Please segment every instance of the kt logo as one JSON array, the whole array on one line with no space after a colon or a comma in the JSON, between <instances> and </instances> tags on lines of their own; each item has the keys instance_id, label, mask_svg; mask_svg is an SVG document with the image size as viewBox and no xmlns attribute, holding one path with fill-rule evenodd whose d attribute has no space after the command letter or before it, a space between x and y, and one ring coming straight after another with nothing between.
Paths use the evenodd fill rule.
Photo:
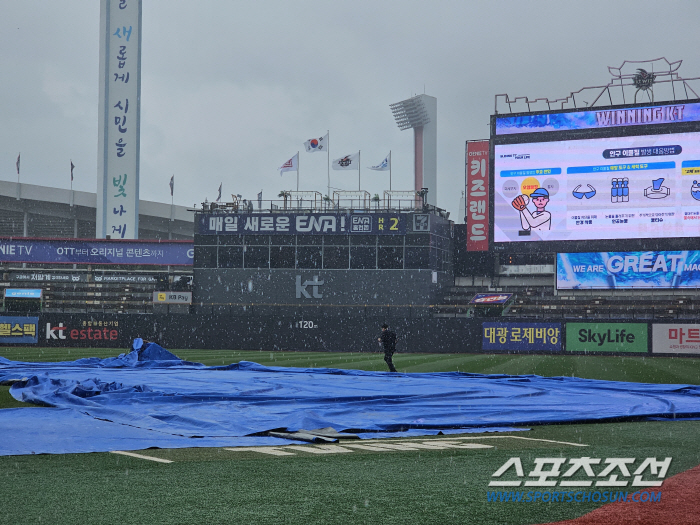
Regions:
<instances>
[{"instance_id":1,"label":"kt logo","mask_svg":"<svg viewBox=\"0 0 700 525\"><path fill-rule=\"evenodd\" d=\"M323 296L319 291L319 287L324 284L324 281L319 281L319 277L317 275L313 276L313 280L307 280L302 283L300 275L296 275L296 298L300 299L303 295L304 298L311 299L312 297L307 290L307 286L311 286L312 290L313 298L322 298Z\"/></svg>"}]
</instances>

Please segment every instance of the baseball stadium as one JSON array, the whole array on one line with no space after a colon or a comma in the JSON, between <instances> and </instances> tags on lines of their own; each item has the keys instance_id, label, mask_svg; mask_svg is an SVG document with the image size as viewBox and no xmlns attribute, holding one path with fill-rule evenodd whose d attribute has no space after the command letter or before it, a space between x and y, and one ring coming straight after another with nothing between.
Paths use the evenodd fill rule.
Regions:
<instances>
[{"instance_id":1,"label":"baseball stadium","mask_svg":"<svg viewBox=\"0 0 700 525\"><path fill-rule=\"evenodd\" d=\"M700 97L678 71L680 63L660 59L610 68L612 81L556 100L496 96L488 139L465 139L465 196L458 220L437 206L437 100L425 93L387 106L401 130L413 130L415 160L412 191L385 191L380 198L365 191L283 191L277 200L218 199L192 208L140 200L121 175L139 158L101 145L96 194L0 181L0 260L3 301L0 316L0 452L3 512L0 522L99 523L251 523L698 524L700 400L700 253L696 222L700 217ZM102 85L101 141L115 143L112 96ZM111 35L110 16L102 16L102 35ZM113 63L101 61L107 78Z\"/></svg>"}]
</instances>

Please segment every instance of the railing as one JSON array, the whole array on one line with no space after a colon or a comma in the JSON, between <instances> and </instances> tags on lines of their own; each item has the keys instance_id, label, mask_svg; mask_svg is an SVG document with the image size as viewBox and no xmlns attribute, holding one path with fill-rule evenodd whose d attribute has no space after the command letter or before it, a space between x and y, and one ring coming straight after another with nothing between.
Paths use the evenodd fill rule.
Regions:
<instances>
[{"instance_id":1,"label":"railing","mask_svg":"<svg viewBox=\"0 0 700 525\"><path fill-rule=\"evenodd\" d=\"M286 199L252 201L244 200L236 202L203 202L201 208L196 208L191 211L203 213L246 214L321 213L348 213L352 212L373 213L431 213L445 217L449 215L445 210L429 204L423 204L421 197L412 192L410 196L385 195L383 199L377 199L368 193L349 196L341 196L334 192L334 199L305 197L290 192Z\"/></svg>"}]
</instances>

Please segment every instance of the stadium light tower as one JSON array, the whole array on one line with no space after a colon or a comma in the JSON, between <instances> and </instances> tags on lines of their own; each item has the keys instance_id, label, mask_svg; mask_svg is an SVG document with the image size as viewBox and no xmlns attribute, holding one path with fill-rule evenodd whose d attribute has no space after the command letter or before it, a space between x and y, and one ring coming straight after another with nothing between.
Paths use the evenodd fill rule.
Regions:
<instances>
[{"instance_id":1,"label":"stadium light tower","mask_svg":"<svg viewBox=\"0 0 700 525\"><path fill-rule=\"evenodd\" d=\"M437 188L436 184L437 174L437 98L423 94L389 105L400 130L414 129L414 190L419 193L423 188L428 188L428 193L425 201L437 205Z\"/></svg>"}]
</instances>

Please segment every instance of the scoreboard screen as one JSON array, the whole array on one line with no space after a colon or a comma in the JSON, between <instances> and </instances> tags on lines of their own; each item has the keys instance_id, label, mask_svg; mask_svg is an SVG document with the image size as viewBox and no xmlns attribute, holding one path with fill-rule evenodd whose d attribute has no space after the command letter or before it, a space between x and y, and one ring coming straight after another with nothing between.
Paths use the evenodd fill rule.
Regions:
<instances>
[{"instance_id":1,"label":"scoreboard screen","mask_svg":"<svg viewBox=\"0 0 700 525\"><path fill-rule=\"evenodd\" d=\"M599 249L621 249L620 242L647 249L672 240L678 245L700 234L700 103L658 106L637 106L621 109L533 114L492 118L492 240L495 251L588 251Z\"/></svg>"}]
</instances>

